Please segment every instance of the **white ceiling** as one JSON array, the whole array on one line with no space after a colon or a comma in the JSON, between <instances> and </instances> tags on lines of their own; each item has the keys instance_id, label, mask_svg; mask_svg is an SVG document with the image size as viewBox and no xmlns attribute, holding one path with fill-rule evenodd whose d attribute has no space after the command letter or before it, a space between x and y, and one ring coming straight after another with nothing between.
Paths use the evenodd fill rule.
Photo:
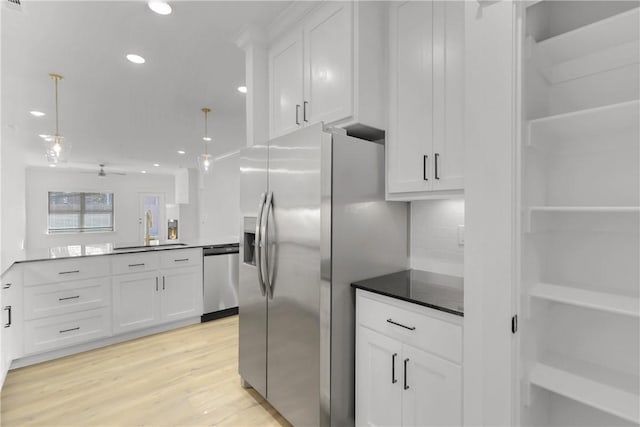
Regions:
<instances>
[{"instance_id":1,"label":"white ceiling","mask_svg":"<svg viewBox=\"0 0 640 427\"><path fill-rule=\"evenodd\" d=\"M153 13L144 1L23 1L23 11L2 10L2 121L3 143L21 144L27 152L27 162L31 165L46 165L43 144L37 134L51 134L55 131L54 88L49 72L65 76L59 85L60 99L60 132L73 146L68 167L97 168L97 163L105 163L108 170L168 172L177 167L195 167L196 158L203 150L204 117L200 110L204 106L212 109L209 121L210 151L217 155L244 145L245 96L235 90L244 83L244 52L233 42L245 24L267 25L288 5L291 1L172 1L172 15L163 16ZM135 65L126 60L126 53L136 53L147 59L144 65ZM48 114L41 118L30 116L29 110L38 110ZM161 168L152 168L153 163L161 163ZM187 154L176 154L182 148Z\"/></svg>"}]
</instances>

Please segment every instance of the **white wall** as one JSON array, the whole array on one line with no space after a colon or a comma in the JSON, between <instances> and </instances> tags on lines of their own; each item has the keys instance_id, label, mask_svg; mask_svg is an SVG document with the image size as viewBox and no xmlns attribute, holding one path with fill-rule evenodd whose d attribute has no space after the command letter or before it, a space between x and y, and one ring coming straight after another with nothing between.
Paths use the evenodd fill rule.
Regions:
<instances>
[{"instance_id":1,"label":"white wall","mask_svg":"<svg viewBox=\"0 0 640 427\"><path fill-rule=\"evenodd\" d=\"M240 187L239 164L240 153L236 151L219 157L215 159L212 170L209 175L205 174L199 194L200 220L200 239L214 243L223 243L238 242L240 225Z\"/></svg>"},{"instance_id":2,"label":"white wall","mask_svg":"<svg viewBox=\"0 0 640 427\"><path fill-rule=\"evenodd\" d=\"M458 244L458 225L464 225L464 216L465 202L461 199L454 199L450 200L434 200L411 202L411 243L410 262L411 268L462 277L464 273L464 246Z\"/></svg>"},{"instance_id":3,"label":"white wall","mask_svg":"<svg viewBox=\"0 0 640 427\"><path fill-rule=\"evenodd\" d=\"M7 126L3 126L2 133L1 159L0 170L1 179L0 196L2 198L0 227L2 231L0 246L2 250L2 265L5 266L13 260L13 255L23 249L26 228L25 213L25 153L13 129Z\"/></svg>"},{"instance_id":4,"label":"white wall","mask_svg":"<svg viewBox=\"0 0 640 427\"><path fill-rule=\"evenodd\" d=\"M174 175L160 175L150 174L110 175L98 178L97 174L59 169L29 167L26 174L26 248L40 248L71 244L81 244L105 242L122 243L131 243L137 241L139 234L139 193L164 193L167 205L174 202ZM47 235L48 191L101 191L114 193L114 232L56 234ZM4 191L2 197L6 201Z\"/></svg>"}]
</instances>

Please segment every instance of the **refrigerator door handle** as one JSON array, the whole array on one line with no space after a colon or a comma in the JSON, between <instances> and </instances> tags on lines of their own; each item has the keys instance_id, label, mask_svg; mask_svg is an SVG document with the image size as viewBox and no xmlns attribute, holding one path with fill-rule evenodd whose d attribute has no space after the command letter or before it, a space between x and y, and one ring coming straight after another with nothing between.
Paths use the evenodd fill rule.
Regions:
<instances>
[{"instance_id":1,"label":"refrigerator door handle","mask_svg":"<svg viewBox=\"0 0 640 427\"><path fill-rule=\"evenodd\" d=\"M261 260L264 267L264 273L263 273L267 294L269 299L273 299L273 288L271 282L271 278L269 274L268 244L268 229L269 217L273 203L273 192L270 191L267 196L263 217L261 221L262 233L262 237L261 237L263 252L261 256Z\"/></svg>"},{"instance_id":2,"label":"refrigerator door handle","mask_svg":"<svg viewBox=\"0 0 640 427\"><path fill-rule=\"evenodd\" d=\"M266 296L266 288L263 277L262 272L262 266L261 247L263 243L261 237L262 226L261 226L265 200L266 196L266 192L263 192L260 197L260 200L258 209L258 213L256 221L255 242L256 269L257 269L258 281L260 288L262 296Z\"/></svg>"}]
</instances>

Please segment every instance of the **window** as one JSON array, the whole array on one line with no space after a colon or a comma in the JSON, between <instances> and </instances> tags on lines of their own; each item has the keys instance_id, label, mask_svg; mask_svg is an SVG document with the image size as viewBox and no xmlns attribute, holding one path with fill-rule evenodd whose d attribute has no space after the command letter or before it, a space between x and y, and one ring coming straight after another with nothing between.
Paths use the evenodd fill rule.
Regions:
<instances>
[{"instance_id":1,"label":"window","mask_svg":"<svg viewBox=\"0 0 640 427\"><path fill-rule=\"evenodd\" d=\"M56 192L48 192L48 233L65 232L108 231L113 231L113 208L114 202L113 193Z\"/></svg>"}]
</instances>

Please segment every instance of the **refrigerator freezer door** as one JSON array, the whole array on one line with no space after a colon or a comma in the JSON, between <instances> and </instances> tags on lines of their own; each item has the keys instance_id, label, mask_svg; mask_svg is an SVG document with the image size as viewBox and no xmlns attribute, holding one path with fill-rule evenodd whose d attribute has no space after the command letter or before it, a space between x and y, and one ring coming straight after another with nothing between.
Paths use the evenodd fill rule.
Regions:
<instances>
[{"instance_id":1,"label":"refrigerator freezer door","mask_svg":"<svg viewBox=\"0 0 640 427\"><path fill-rule=\"evenodd\" d=\"M322 125L317 124L270 141L269 149L269 190L272 194L272 207L268 216L267 230L268 270L271 293L268 303L268 328L267 361L268 371L267 394L269 402L288 420L294 425L320 425L320 280L321 254L320 250L321 178L321 151L323 138Z\"/></svg>"},{"instance_id":2,"label":"refrigerator freezer door","mask_svg":"<svg viewBox=\"0 0 640 427\"><path fill-rule=\"evenodd\" d=\"M241 194L240 199L242 218L242 226L240 243L239 282L239 372L243 380L248 383L265 398L267 394L267 372L267 303L259 282L256 258L257 248L254 247L256 226L259 216L258 212L261 195L267 191L268 150L266 146L253 146L242 151L240 162L241 175L240 180Z\"/></svg>"}]
</instances>

